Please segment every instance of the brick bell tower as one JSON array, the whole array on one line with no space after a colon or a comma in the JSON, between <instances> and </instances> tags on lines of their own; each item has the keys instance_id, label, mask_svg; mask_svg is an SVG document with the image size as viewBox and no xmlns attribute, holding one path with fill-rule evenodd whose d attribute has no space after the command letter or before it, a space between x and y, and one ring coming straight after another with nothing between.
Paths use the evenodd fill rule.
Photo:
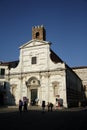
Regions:
<instances>
[{"instance_id":1,"label":"brick bell tower","mask_svg":"<svg viewBox=\"0 0 87 130\"><path fill-rule=\"evenodd\" d=\"M46 31L43 25L39 26L32 27L32 40L35 39L39 40L46 41Z\"/></svg>"}]
</instances>

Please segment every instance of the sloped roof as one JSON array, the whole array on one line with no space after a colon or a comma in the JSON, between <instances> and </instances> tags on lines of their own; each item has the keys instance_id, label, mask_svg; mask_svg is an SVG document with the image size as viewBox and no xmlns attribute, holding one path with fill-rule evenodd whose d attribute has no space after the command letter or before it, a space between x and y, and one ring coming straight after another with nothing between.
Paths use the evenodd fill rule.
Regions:
<instances>
[{"instance_id":1,"label":"sloped roof","mask_svg":"<svg viewBox=\"0 0 87 130\"><path fill-rule=\"evenodd\" d=\"M18 59L17 61L5 62L0 62L0 66L8 66L10 68L8 69L13 68L14 68L18 65L19 61Z\"/></svg>"},{"instance_id":2,"label":"sloped roof","mask_svg":"<svg viewBox=\"0 0 87 130\"><path fill-rule=\"evenodd\" d=\"M50 56L51 60L55 63L58 63L59 62L63 63L63 61L56 53L55 54L53 50L49 50L51 51Z\"/></svg>"},{"instance_id":3,"label":"sloped roof","mask_svg":"<svg viewBox=\"0 0 87 130\"><path fill-rule=\"evenodd\" d=\"M70 67L73 69L83 69L87 68L87 66L79 66L75 67Z\"/></svg>"}]
</instances>

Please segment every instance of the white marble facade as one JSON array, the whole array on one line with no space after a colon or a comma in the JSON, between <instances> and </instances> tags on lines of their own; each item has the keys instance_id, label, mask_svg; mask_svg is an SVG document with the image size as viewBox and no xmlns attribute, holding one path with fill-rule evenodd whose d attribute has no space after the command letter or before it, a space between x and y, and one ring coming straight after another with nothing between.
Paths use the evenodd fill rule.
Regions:
<instances>
[{"instance_id":1,"label":"white marble facade","mask_svg":"<svg viewBox=\"0 0 87 130\"><path fill-rule=\"evenodd\" d=\"M18 66L15 68L10 70L10 83L11 87L16 87L15 91L15 95L16 103L17 105L20 98L23 99L23 97L27 97L29 100L29 104L31 101L31 93L34 93L33 89L34 90L36 91L36 96L39 100L37 105L41 105L42 101L45 100L47 104L47 102L51 102L54 104L55 104L57 96L60 95L60 96L63 100L63 104L67 107L66 95L66 91L65 66L64 62L60 62L56 63L53 62L50 57L50 53L52 53L50 50L50 43L45 41L33 40L32 40L20 47L20 57ZM32 62L32 57L36 57L36 63L34 64L30 63ZM55 89L57 90L55 94Z\"/></svg>"},{"instance_id":2,"label":"white marble facade","mask_svg":"<svg viewBox=\"0 0 87 130\"><path fill-rule=\"evenodd\" d=\"M23 101L23 97L27 97L27 98L29 101L29 105L31 105L32 100L38 100L38 105L40 105L41 106L43 99L46 103L51 102L55 105L56 103L56 99L60 98L63 102L63 106L66 107L68 107L68 100L69 102L67 95L67 89L68 87L70 91L70 87L69 84L71 81L71 86L73 87L73 91L77 91L77 87L78 89L78 91L81 92L81 82L79 78L72 70L72 69L67 66L60 58L60 57L55 54L51 48L51 43L47 41L46 41L45 37L46 38L43 26L36 26L38 27L33 27L32 32L32 40L26 43L21 46L20 47L19 63L18 63L17 67L9 69L6 70L6 82L8 83L7 86L8 90L7 91L8 103L14 103L17 105L19 101L19 99L22 99ZM77 86L72 85L74 84L78 81L76 80L78 79L79 82ZM70 76L74 78L72 78L70 80Z\"/></svg>"}]
</instances>

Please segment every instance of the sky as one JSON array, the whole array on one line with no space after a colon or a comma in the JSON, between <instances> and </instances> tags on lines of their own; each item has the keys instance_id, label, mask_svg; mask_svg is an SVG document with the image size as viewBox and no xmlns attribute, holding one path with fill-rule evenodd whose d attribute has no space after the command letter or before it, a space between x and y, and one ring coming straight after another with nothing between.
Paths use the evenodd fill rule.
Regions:
<instances>
[{"instance_id":1,"label":"sky","mask_svg":"<svg viewBox=\"0 0 87 130\"><path fill-rule=\"evenodd\" d=\"M0 61L7 62L12 61L19 60L20 51L19 47L29 41L32 40L32 27L35 26L42 25L45 27L46 31L46 41L50 41L52 43L51 48L65 63L71 67L86 66L87 66L87 0L0 0Z\"/></svg>"}]
</instances>

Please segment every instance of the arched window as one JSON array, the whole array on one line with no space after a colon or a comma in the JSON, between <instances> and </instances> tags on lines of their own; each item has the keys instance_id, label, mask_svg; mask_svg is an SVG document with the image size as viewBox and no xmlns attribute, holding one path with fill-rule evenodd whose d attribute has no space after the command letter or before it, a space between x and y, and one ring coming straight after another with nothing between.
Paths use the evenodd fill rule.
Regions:
<instances>
[{"instance_id":1,"label":"arched window","mask_svg":"<svg viewBox=\"0 0 87 130\"><path fill-rule=\"evenodd\" d=\"M59 94L58 90L59 88L59 83L56 81L55 80L52 84L54 92L54 96L60 95Z\"/></svg>"},{"instance_id":2,"label":"arched window","mask_svg":"<svg viewBox=\"0 0 87 130\"><path fill-rule=\"evenodd\" d=\"M39 32L36 33L36 38L39 38Z\"/></svg>"}]
</instances>

